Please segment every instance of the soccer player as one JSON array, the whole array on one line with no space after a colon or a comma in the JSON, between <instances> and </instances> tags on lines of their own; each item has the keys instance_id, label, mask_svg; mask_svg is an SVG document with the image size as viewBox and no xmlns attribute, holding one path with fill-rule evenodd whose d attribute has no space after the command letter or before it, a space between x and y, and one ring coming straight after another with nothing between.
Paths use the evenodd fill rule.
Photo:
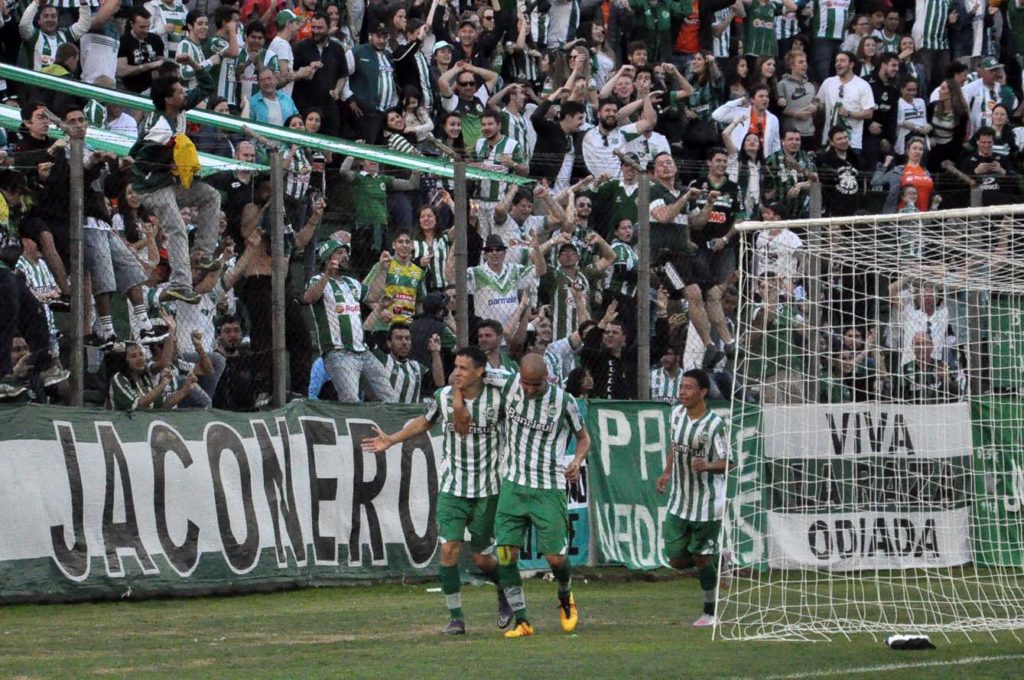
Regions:
<instances>
[{"instance_id":1,"label":"soccer player","mask_svg":"<svg viewBox=\"0 0 1024 680\"><path fill-rule=\"evenodd\" d=\"M684 372L680 390L681 405L674 407L671 414L672 447L663 473L655 484L659 494L669 490L668 513L664 529L664 545L670 564L674 569L683 569L696 564L704 597L703 614L693 623L695 627L713 626L715 622L715 600L717 580L716 552L725 498L725 476L731 457L731 448L723 419L708 408L705 401L710 385L708 375L698 368Z\"/></svg>"},{"instance_id":2,"label":"soccer player","mask_svg":"<svg viewBox=\"0 0 1024 680\"><path fill-rule=\"evenodd\" d=\"M503 392L506 406L505 441L508 470L501 486L495 520L499 580L515 616L515 626L504 634L509 638L527 637L535 633L528 619L522 582L517 563L519 552L531 523L537 533L537 550L544 554L558 582L559 615L563 631L572 632L578 623L578 613L571 589L571 577L568 560L568 517L566 481L574 482L579 478L581 465L589 450L590 440L575 400L561 388L548 383L546 363L540 354L528 354L522 359L520 374L506 383ZM570 434L577 438L573 460L566 466L562 460Z\"/></svg>"},{"instance_id":3,"label":"soccer player","mask_svg":"<svg viewBox=\"0 0 1024 680\"><path fill-rule=\"evenodd\" d=\"M441 584L452 618L442 632L447 635L465 635L464 613L462 609L458 561L466 529L470 532L473 562L492 582L498 583L497 563L493 554L484 554L494 545L494 519L498 503L499 461L502 443L500 425L506 414L505 397L500 387L482 382L487 358L479 348L471 346L457 350L452 385L436 391L424 415L415 419L398 432L388 435L377 428L377 436L363 441L363 445L380 454L394 445L427 432L440 420L444 435L443 454L449 464L443 467L441 484L436 502L436 514L441 544ZM513 612L500 586L498 592L498 627L504 629L511 623Z\"/></svg>"}]
</instances>

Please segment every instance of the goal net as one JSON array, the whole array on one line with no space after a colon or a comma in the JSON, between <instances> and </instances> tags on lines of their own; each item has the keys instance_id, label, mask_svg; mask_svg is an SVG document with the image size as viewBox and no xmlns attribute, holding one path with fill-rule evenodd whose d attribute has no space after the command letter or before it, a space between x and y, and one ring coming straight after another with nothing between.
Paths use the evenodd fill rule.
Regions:
<instances>
[{"instance_id":1,"label":"goal net","mask_svg":"<svg viewBox=\"0 0 1024 680\"><path fill-rule=\"evenodd\" d=\"M825 639L852 634L937 633L991 631L1024 627L1024 399L1024 205L946 211L742 225L737 321L739 348L734 368L733 423L735 446L723 524L723 543L734 575L730 589L720 588L716 635L728 639Z\"/></svg>"}]
</instances>

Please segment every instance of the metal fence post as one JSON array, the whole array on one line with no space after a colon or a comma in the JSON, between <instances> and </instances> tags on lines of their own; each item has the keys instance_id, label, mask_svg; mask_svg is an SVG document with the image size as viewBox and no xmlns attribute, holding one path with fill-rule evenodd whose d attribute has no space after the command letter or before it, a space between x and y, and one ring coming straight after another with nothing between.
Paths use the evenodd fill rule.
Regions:
<instances>
[{"instance_id":1,"label":"metal fence post","mask_svg":"<svg viewBox=\"0 0 1024 680\"><path fill-rule=\"evenodd\" d=\"M650 347L651 342L650 315L650 268L651 262L649 198L650 192L650 176L645 169L638 172L638 192L637 196L638 222L638 277L637 294L638 300L637 323L637 393L634 398L647 399L650 393L650 368L651 364Z\"/></svg>"},{"instance_id":2,"label":"metal fence post","mask_svg":"<svg viewBox=\"0 0 1024 680\"><path fill-rule=\"evenodd\" d=\"M272 267L272 319L273 405L277 408L283 407L287 400L286 369L288 357L286 348L285 327L286 283L288 263L284 250L284 188L283 165L280 151L277 145L273 145L268 148L268 158L271 171L271 245Z\"/></svg>"},{"instance_id":3,"label":"metal fence post","mask_svg":"<svg viewBox=\"0 0 1024 680\"><path fill-rule=\"evenodd\" d=\"M69 274L71 293L71 350L70 358L71 384L71 406L83 407L84 379L85 366L84 357L84 314L85 310L84 287L83 238L84 210L84 135L68 133L70 145L70 270Z\"/></svg>"},{"instance_id":4,"label":"metal fence post","mask_svg":"<svg viewBox=\"0 0 1024 680\"><path fill-rule=\"evenodd\" d=\"M464 161L456 161L454 165L455 203L454 225L455 235L455 278L456 302L456 325L457 347L466 347L469 343L468 276L468 199L466 183L466 165Z\"/></svg>"}]
</instances>

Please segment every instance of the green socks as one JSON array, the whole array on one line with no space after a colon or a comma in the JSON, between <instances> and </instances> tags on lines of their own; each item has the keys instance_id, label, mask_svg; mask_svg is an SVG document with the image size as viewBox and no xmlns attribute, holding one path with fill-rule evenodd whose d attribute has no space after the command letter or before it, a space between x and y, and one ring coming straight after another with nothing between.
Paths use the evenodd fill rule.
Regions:
<instances>
[{"instance_id":1,"label":"green socks","mask_svg":"<svg viewBox=\"0 0 1024 680\"><path fill-rule=\"evenodd\" d=\"M507 565L499 565L497 571L500 584L510 605L515 612L516 622L528 620L522 582L517 563Z\"/></svg>"},{"instance_id":2,"label":"green socks","mask_svg":"<svg viewBox=\"0 0 1024 680\"><path fill-rule=\"evenodd\" d=\"M458 566L442 566L440 568L440 579L442 591L444 593L447 605L449 609L451 618L460 620L464 620L464 615L461 605L461 580Z\"/></svg>"},{"instance_id":3,"label":"green socks","mask_svg":"<svg viewBox=\"0 0 1024 680\"><path fill-rule=\"evenodd\" d=\"M568 598L571 592L572 579L568 562L562 568L552 568L552 571L558 583L558 595L560 600Z\"/></svg>"}]
</instances>

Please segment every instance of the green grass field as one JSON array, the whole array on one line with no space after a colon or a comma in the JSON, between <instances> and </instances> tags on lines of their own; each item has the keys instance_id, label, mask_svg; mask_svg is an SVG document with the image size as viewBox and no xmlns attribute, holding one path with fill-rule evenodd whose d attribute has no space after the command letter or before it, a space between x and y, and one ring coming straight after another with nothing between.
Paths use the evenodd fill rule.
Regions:
<instances>
[{"instance_id":1,"label":"green grass field","mask_svg":"<svg viewBox=\"0 0 1024 680\"><path fill-rule=\"evenodd\" d=\"M898 653L867 636L827 643L732 642L712 641L711 631L689 626L699 612L700 590L694 578L623 581L600 572L576 579L575 591L582 618L576 634L564 635L558 626L554 584L531 578L526 584L528 606L538 635L524 640L504 640L494 625L494 588L466 586L464 598L469 635L451 640L437 633L447 620L440 593L428 592L436 583L328 588L246 596L66 605L23 605L6 607L0 615L0 677L172 676L183 677L311 678L316 677L377 678L472 677L607 678L815 677L833 675L878 678L1018 678L1024 676L1024 647L1011 634L962 636L934 637L938 650Z\"/></svg>"}]
</instances>

